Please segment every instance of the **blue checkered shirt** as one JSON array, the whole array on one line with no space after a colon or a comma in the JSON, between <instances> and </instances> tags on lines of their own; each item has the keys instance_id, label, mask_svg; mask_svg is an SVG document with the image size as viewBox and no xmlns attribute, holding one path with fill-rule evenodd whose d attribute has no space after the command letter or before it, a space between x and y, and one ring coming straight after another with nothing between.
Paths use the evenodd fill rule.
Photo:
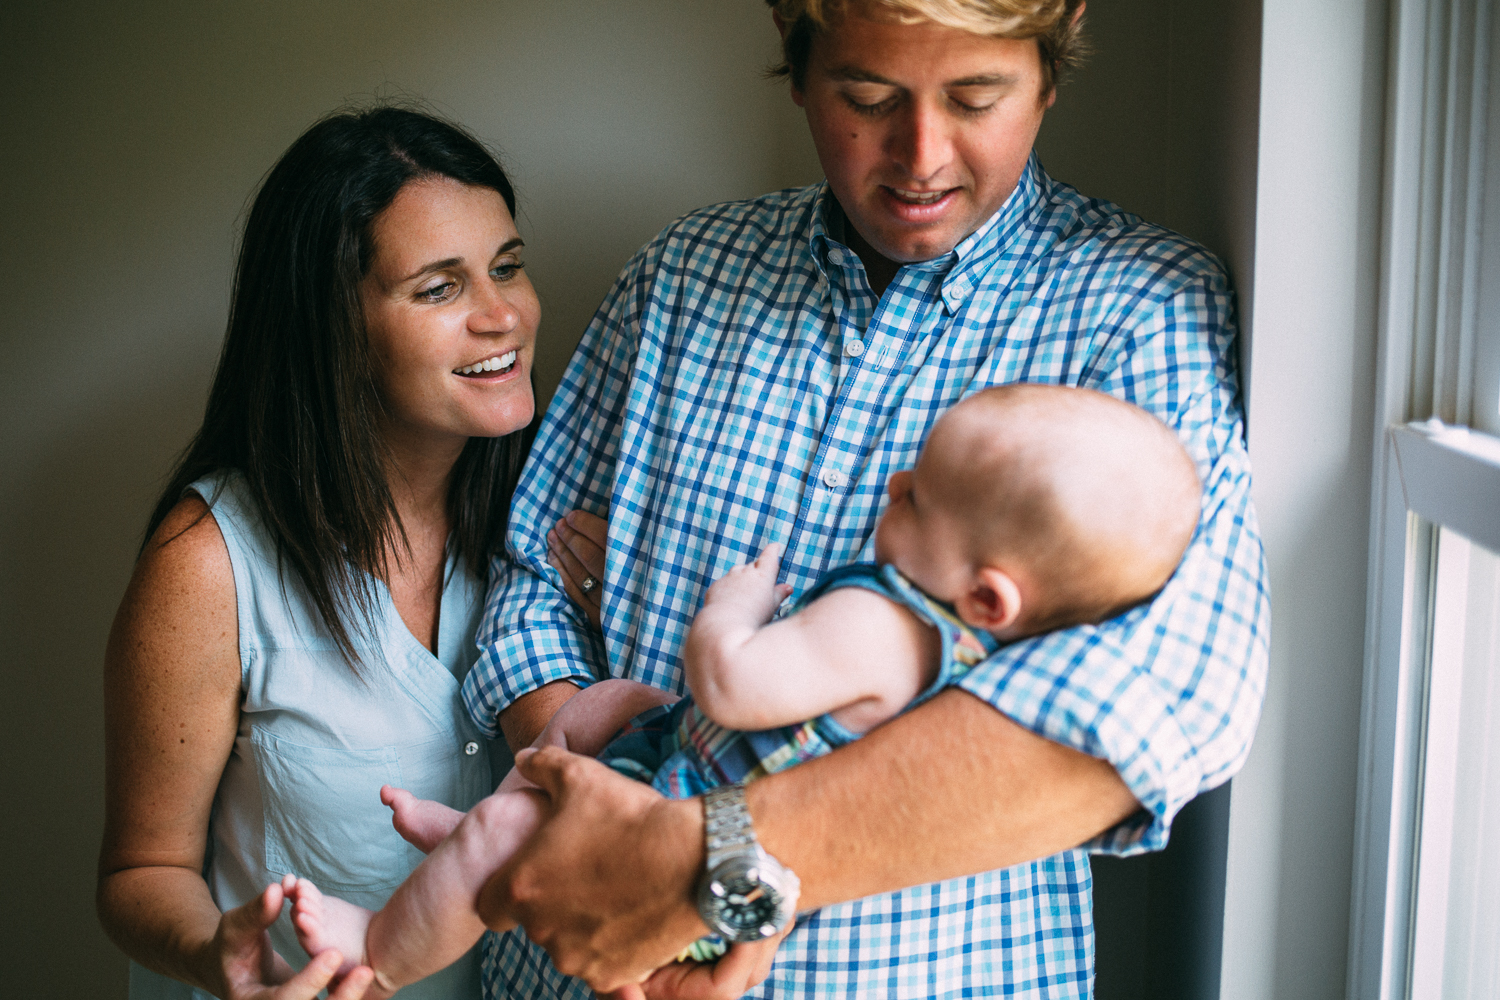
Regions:
<instances>
[{"instance_id":1,"label":"blue checkered shirt","mask_svg":"<svg viewBox=\"0 0 1500 1000\"><path fill-rule=\"evenodd\" d=\"M1264 691L1269 617L1264 562L1253 510L1236 371L1232 297L1221 265L1198 245L1049 179L1033 156L1012 195L990 221L941 258L905 266L877 300L854 253L839 240L843 216L824 184L711 207L678 220L630 260L582 339L548 412L513 505L508 561L499 559L479 640L482 652L462 691L476 722L495 734L497 712L546 682L624 676L681 693L680 646L709 583L774 540L786 543L780 576L800 594L832 567L873 557L872 538L891 472L910 467L935 418L963 397L985 386L1025 381L1091 386L1138 404L1176 429L1197 464L1205 487L1200 525L1179 570L1154 602L1102 625L1077 627L1007 645L956 683L1038 734L1113 763L1144 809L1083 847L1026 864L825 907L800 923L754 996L1078 997L1090 995L1093 951L1088 851L1127 853L1163 847L1172 817L1193 796L1230 778L1246 757ZM591 632L545 561L545 532L563 513L577 507L610 515L602 641ZM487 995L588 997L586 987L557 973L541 950L515 932L487 941Z\"/></svg>"}]
</instances>

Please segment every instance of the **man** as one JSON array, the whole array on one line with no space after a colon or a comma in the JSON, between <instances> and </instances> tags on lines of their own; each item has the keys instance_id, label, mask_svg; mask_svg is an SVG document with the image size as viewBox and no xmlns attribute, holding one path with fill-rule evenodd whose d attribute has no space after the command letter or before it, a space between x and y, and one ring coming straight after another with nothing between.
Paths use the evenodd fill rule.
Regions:
<instances>
[{"instance_id":1,"label":"man","mask_svg":"<svg viewBox=\"0 0 1500 1000\"><path fill-rule=\"evenodd\" d=\"M464 688L475 718L499 722L512 746L525 746L576 687L614 673L681 691L678 646L709 582L775 540L786 544L781 578L799 593L829 567L868 557L888 475L911 465L927 429L948 406L982 386L1027 380L1092 386L1138 404L1176 428L1205 481L1204 519L1177 575L1151 604L1107 622L1008 645L940 696L833 754L757 781L744 790L750 826L729 795L671 802L589 760L550 750L522 758L521 768L553 797L553 818L481 895L481 913L507 907L550 955L512 933L487 956L498 982L516 996L587 995L563 970L607 991L637 982L698 936L719 912L748 912L762 888L694 904L706 867L755 835L767 870L800 876L802 920L790 934L771 916L759 928L771 941L739 945L715 966L663 968L647 991L733 997L768 974L775 994L1088 996L1092 983L1088 849L1124 853L1163 847L1172 817L1191 797L1228 779L1246 755L1264 687L1268 610L1239 409L1230 298L1223 271L1200 247L1050 180L1030 149L1076 41L1080 0L768 0L784 43L794 100L805 109L827 184L703 210L676 223L632 259L589 328L551 407L514 508L513 556L493 591L481 667ZM545 570L545 528L573 506L610 513L603 647ZM735 843L705 850L705 807Z\"/></svg>"}]
</instances>

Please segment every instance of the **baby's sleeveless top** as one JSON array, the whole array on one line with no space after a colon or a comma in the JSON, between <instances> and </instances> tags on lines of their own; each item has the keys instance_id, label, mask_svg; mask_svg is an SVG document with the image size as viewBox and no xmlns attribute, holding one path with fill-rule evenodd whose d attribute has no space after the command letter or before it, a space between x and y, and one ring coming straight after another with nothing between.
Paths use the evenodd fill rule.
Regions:
<instances>
[{"instance_id":1,"label":"baby's sleeveless top","mask_svg":"<svg viewBox=\"0 0 1500 1000\"><path fill-rule=\"evenodd\" d=\"M460 701L460 682L478 656L473 640L483 602L483 589L457 559L450 559L440 608L438 655L434 656L405 627L384 584L376 580L377 631L364 647L357 674L343 659L295 573L278 571L276 550L238 473L207 477L190 487L208 502L231 557L237 601L242 684L239 729L213 804L205 877L221 910L238 906L287 873L309 878L323 890L365 907L379 908L424 856L396 835L378 789L387 783L465 811L493 789L487 744ZM452 967L400 992L412 1000L475 1000L480 990L476 951ZM131 1000L202 1000L208 995L131 964ZM275 949L296 969L307 962L284 912L270 932Z\"/></svg>"}]
</instances>

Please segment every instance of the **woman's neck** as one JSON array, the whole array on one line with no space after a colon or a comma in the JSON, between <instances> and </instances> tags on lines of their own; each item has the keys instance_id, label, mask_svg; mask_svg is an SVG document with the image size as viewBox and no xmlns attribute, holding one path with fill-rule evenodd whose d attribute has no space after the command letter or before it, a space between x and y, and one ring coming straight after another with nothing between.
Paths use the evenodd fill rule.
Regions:
<instances>
[{"instance_id":1,"label":"woman's neck","mask_svg":"<svg viewBox=\"0 0 1500 1000\"><path fill-rule=\"evenodd\" d=\"M392 541L392 550L386 552L386 581L399 614L413 635L432 652L436 653L448 534L450 530L447 500L453 472L463 444L455 448L412 446L405 442L389 441L387 482L401 530Z\"/></svg>"},{"instance_id":2,"label":"woman's neck","mask_svg":"<svg viewBox=\"0 0 1500 1000\"><path fill-rule=\"evenodd\" d=\"M440 527L446 539L448 512L447 503L449 488L455 467L466 442L462 440L433 441L429 438L412 439L388 429L386 436L387 460L387 484L402 528L410 535Z\"/></svg>"}]
</instances>

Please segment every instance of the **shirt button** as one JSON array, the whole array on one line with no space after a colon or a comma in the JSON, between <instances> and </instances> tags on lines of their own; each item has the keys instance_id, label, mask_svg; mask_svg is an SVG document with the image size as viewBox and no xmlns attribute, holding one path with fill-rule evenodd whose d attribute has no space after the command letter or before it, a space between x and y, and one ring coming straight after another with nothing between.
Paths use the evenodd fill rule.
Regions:
<instances>
[{"instance_id":1,"label":"shirt button","mask_svg":"<svg viewBox=\"0 0 1500 1000\"><path fill-rule=\"evenodd\" d=\"M831 248L828 253L828 258L830 262L836 265L842 265L845 261L845 255L842 250L835 248Z\"/></svg>"},{"instance_id":2,"label":"shirt button","mask_svg":"<svg viewBox=\"0 0 1500 1000\"><path fill-rule=\"evenodd\" d=\"M865 351L866 344L862 340L854 339L846 343L844 349L844 353L851 358L859 358Z\"/></svg>"},{"instance_id":3,"label":"shirt button","mask_svg":"<svg viewBox=\"0 0 1500 1000\"><path fill-rule=\"evenodd\" d=\"M479 750L479 744L475 741L469 741L464 744L463 751L465 755L472 756L476 755Z\"/></svg>"},{"instance_id":4,"label":"shirt button","mask_svg":"<svg viewBox=\"0 0 1500 1000\"><path fill-rule=\"evenodd\" d=\"M828 469L823 473L822 478L825 485L830 488L839 488L843 486L847 483L847 477L840 471L833 469Z\"/></svg>"}]
</instances>

